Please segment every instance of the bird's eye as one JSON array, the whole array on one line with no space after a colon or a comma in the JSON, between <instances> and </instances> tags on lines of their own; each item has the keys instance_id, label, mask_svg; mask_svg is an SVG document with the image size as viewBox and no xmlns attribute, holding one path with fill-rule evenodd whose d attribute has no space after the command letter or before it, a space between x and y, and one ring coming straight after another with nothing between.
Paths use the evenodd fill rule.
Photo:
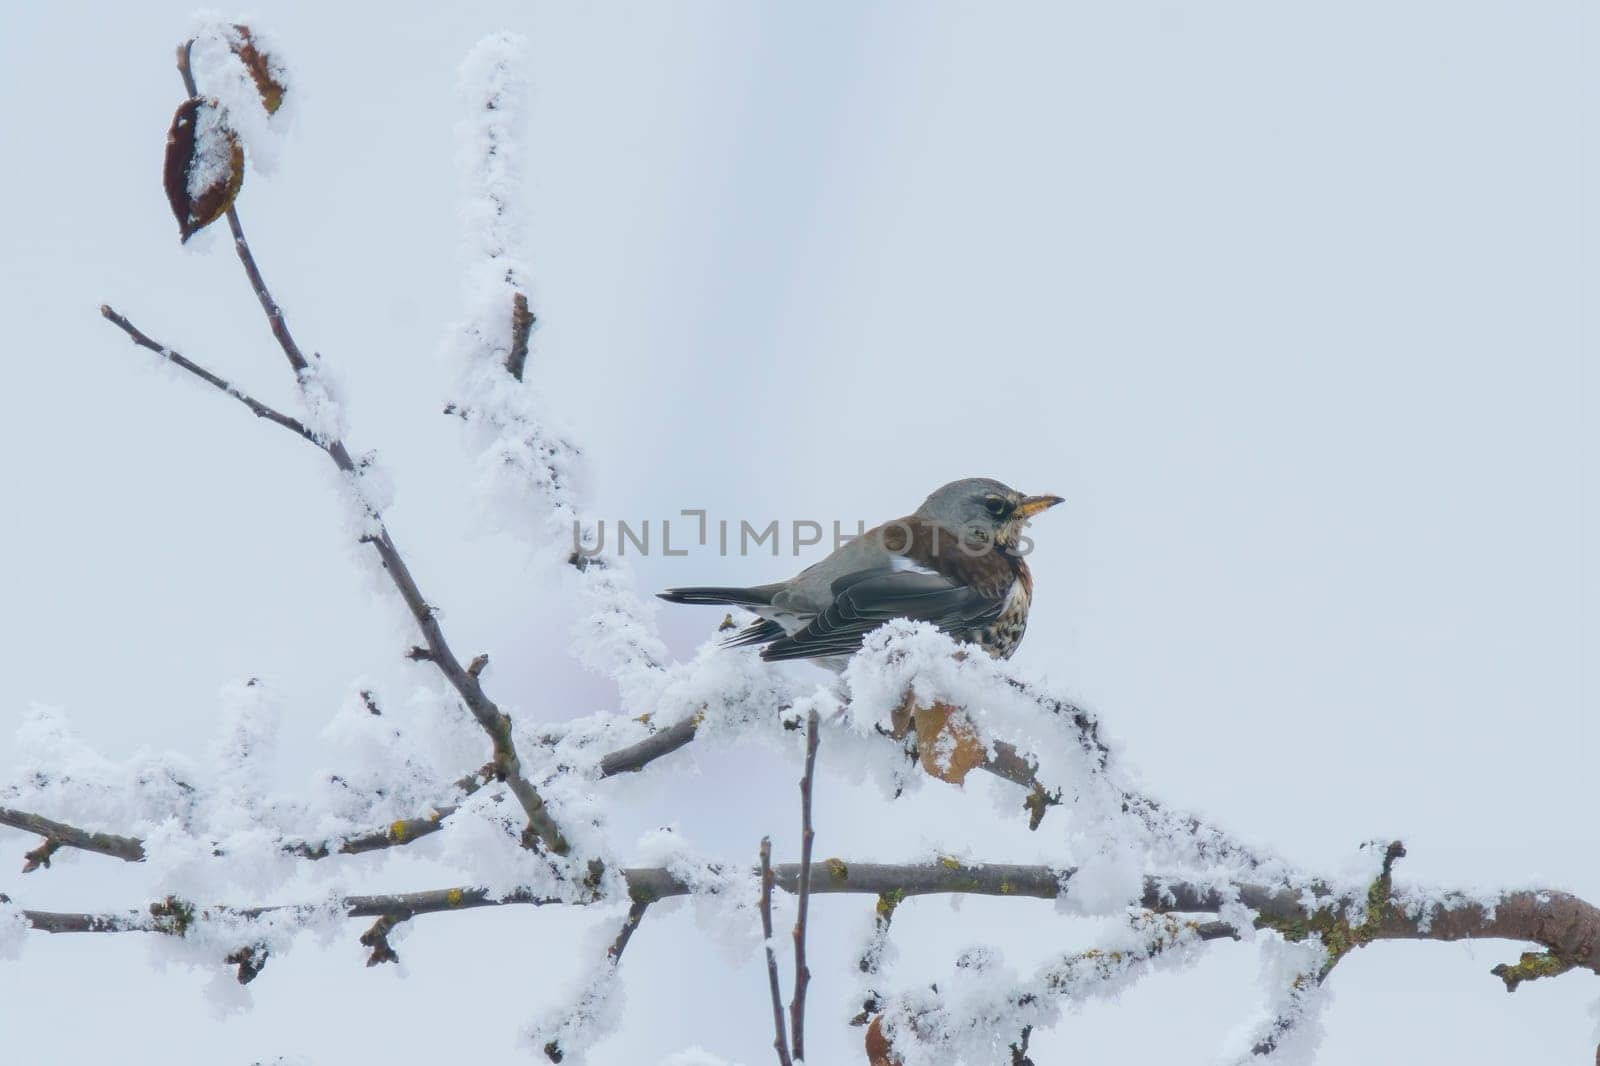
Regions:
<instances>
[{"instance_id":1,"label":"bird's eye","mask_svg":"<svg viewBox=\"0 0 1600 1066\"><path fill-rule=\"evenodd\" d=\"M990 495L984 499L984 507L993 517L1000 518L1010 510L1010 505L1003 497Z\"/></svg>"}]
</instances>

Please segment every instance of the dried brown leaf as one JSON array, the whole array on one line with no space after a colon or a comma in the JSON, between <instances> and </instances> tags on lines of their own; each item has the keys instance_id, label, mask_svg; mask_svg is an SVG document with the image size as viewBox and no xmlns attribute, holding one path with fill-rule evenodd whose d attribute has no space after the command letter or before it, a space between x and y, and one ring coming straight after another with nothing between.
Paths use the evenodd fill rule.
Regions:
<instances>
[{"instance_id":1,"label":"dried brown leaf","mask_svg":"<svg viewBox=\"0 0 1600 1066\"><path fill-rule=\"evenodd\" d=\"M927 773L946 782L961 784L969 772L983 764L987 756L985 747L963 713L948 704L936 703L929 707L915 707L912 712L917 738L919 760Z\"/></svg>"},{"instance_id":2,"label":"dried brown leaf","mask_svg":"<svg viewBox=\"0 0 1600 1066\"><path fill-rule=\"evenodd\" d=\"M275 65L270 55L260 49L247 25L238 24L233 27L238 37L232 43L232 50L245 65L255 83L265 109L270 114L275 114L282 105L286 89L273 69Z\"/></svg>"},{"instance_id":3,"label":"dried brown leaf","mask_svg":"<svg viewBox=\"0 0 1600 1066\"><path fill-rule=\"evenodd\" d=\"M241 187L244 170L243 150L236 134L219 121L215 102L192 98L178 107L168 134L163 175L165 191L180 228L180 239L185 242L195 233L223 215L234 201ZM191 194L192 180L197 171L208 177L203 186ZM221 143L201 135L202 126L210 128L213 137L223 138Z\"/></svg>"},{"instance_id":4,"label":"dried brown leaf","mask_svg":"<svg viewBox=\"0 0 1600 1066\"><path fill-rule=\"evenodd\" d=\"M892 1046L883 1030L881 1013L873 1018L866 1031L864 1042L869 1066L902 1066L902 1061L895 1053Z\"/></svg>"}]
</instances>

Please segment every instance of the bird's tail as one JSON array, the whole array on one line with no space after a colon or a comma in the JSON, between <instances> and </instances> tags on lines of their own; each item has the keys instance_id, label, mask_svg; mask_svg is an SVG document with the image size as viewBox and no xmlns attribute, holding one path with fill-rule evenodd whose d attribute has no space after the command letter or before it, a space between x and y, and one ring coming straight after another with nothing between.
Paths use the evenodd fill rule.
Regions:
<instances>
[{"instance_id":1,"label":"bird's tail","mask_svg":"<svg viewBox=\"0 0 1600 1066\"><path fill-rule=\"evenodd\" d=\"M658 593L659 598L673 603L711 605L764 606L771 603L771 589L723 587L688 587L669 589Z\"/></svg>"}]
</instances>

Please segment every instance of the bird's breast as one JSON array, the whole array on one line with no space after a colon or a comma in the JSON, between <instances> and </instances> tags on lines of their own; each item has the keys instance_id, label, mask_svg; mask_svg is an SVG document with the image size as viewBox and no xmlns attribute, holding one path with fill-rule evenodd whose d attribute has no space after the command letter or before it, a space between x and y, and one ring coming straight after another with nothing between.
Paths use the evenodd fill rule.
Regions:
<instances>
[{"instance_id":1,"label":"bird's breast","mask_svg":"<svg viewBox=\"0 0 1600 1066\"><path fill-rule=\"evenodd\" d=\"M1020 643L1025 632L1031 601L1031 583L1019 575L1013 582L1007 593L999 615L975 633L972 639L987 653L995 658L1006 659L1012 655Z\"/></svg>"}]
</instances>

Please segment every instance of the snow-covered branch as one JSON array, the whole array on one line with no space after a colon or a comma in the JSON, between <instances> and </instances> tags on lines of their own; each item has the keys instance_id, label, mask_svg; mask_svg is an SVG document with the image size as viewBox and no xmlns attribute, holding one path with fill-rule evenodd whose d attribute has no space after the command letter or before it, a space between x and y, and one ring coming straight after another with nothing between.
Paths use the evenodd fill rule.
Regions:
<instances>
[{"instance_id":1,"label":"snow-covered branch","mask_svg":"<svg viewBox=\"0 0 1600 1066\"><path fill-rule=\"evenodd\" d=\"M1218 915L1229 931L1207 927L1201 940L1230 936L1244 927L1275 932L1289 942L1319 941L1330 954L1343 954L1377 941L1442 941L1497 939L1540 945L1544 952L1496 971L1510 985L1578 968L1600 974L1600 907L1560 891L1533 889L1482 896L1418 886L1397 886L1387 899L1368 893L1336 892L1322 884L1304 892L1251 883L1199 883L1152 875L1146 879L1136 909L1158 915ZM823 875L809 882L814 896L865 895L886 898L895 908L919 896L974 895L1008 898L1055 899L1067 896L1077 871L1035 864L964 863L949 857L923 863L880 863L829 858L816 865ZM415 916L501 906L587 905L606 901L601 894L574 897L520 890L497 895L480 886L463 885L417 892L347 895L338 901L346 917ZM47 932L186 932L146 910L70 914L23 908L32 926ZM641 906L705 890L672 867L629 867L620 871L629 899ZM248 920L313 904L281 904L242 908L186 906L195 921L226 914ZM773 887L798 895L805 863L772 863Z\"/></svg>"},{"instance_id":2,"label":"snow-covered branch","mask_svg":"<svg viewBox=\"0 0 1600 1066\"><path fill-rule=\"evenodd\" d=\"M345 445L337 402L328 388L320 357L308 361L293 335L282 310L268 288L242 228L237 209L230 203L225 212L237 255L272 331L299 384L302 397L314 417L310 427L273 412L189 363L184 366L256 411L318 443L345 478L353 503L364 513L362 542L371 546L421 633L424 642L412 651L411 658L432 663L456 692L491 741L496 775L505 781L527 815L529 844L536 840L549 854L564 855L571 849L537 789L523 774L510 719L485 692L477 672L464 667L447 641L434 607L422 592L381 517L381 505L364 489L363 478L368 462L358 464ZM171 358L172 348L154 341L105 306L104 314L139 344ZM191 63L194 41L188 41L178 49L178 68L191 98L199 95Z\"/></svg>"},{"instance_id":3,"label":"snow-covered branch","mask_svg":"<svg viewBox=\"0 0 1600 1066\"><path fill-rule=\"evenodd\" d=\"M88 750L48 713L29 721L17 781L0 789L0 824L39 836L23 872L45 868L65 849L135 862L150 881L127 910L52 911L0 899L0 956L24 933L152 933L246 982L305 931L338 932L349 919L372 920L360 937L369 965L398 960L394 943L421 916L508 906L594 907L608 916L573 999L525 1026L527 1043L553 1061L572 1061L622 1018L617 967L649 907L688 897L764 950L779 1062L805 1061L809 915L814 896L874 896L871 930L858 960L873 1063L1028 1062L1029 1038L1057 1020L1063 1005L1112 994L1153 970L1190 963L1213 940L1260 937L1272 943L1268 1004L1245 1032L1240 1057L1269 1055L1315 1031L1319 987L1342 958L1374 941L1502 938L1538 948L1492 971L1508 987L1582 968L1600 974L1600 908L1562 892L1528 889L1477 895L1395 883L1399 844L1365 850L1359 875L1322 878L1152 795L1133 773L1100 717L1015 664L993 660L927 626L894 620L870 635L841 677L808 684L745 652L707 645L686 661L672 661L626 568L567 550L572 530L582 530L581 451L540 396L519 201L524 64L522 41L496 34L476 47L460 72L468 113L461 126L466 311L444 345L459 371L450 410L465 425L487 514L530 540L577 607L577 658L615 684L616 708L533 727L510 718L484 688L485 655L462 662L384 521L386 494L373 460L349 450L338 391L321 356L302 351L253 254L234 205L241 172L195 185L193 166L267 161L288 77L266 38L244 27L210 23L178 51L187 98L173 127L179 197L219 196L207 221L191 203L179 223L186 234L225 217L236 255L298 386L301 411L288 415L150 336L108 305L100 313L135 344L321 450L334 465L360 550L375 559L420 637L407 654L429 678L394 715L362 688L329 727L340 764L300 792L269 793L273 713L266 687L254 680L229 690L210 764L143 752L119 764ZM647 837L629 868L606 815L627 786L600 782L641 771L696 741L701 747L763 744L802 765L800 862L773 864L767 837L754 867L700 855L681 842ZM893 801L914 802L917 789L958 786L974 768L1019 786L1044 862L1012 865L939 857L904 863L813 858L817 750L826 732L829 772L875 781ZM1062 913L1109 920L1103 938L1020 977L991 949L968 950L938 982L896 971L889 931L898 906L930 894L1055 901ZM387 851L428 840L421 853L455 864L447 888L374 894L355 890L376 868L358 861L319 862L315 889L298 880L310 862ZM772 914L776 891L795 895L794 990L785 1019Z\"/></svg>"},{"instance_id":4,"label":"snow-covered branch","mask_svg":"<svg viewBox=\"0 0 1600 1066\"><path fill-rule=\"evenodd\" d=\"M51 853L64 846L118 858L132 862L141 862L146 858L142 842L136 838L83 830L35 813L0 807L0 824L40 835ZM30 851L29 861L23 872L29 872L41 865L49 867L48 854L36 860Z\"/></svg>"}]
</instances>

